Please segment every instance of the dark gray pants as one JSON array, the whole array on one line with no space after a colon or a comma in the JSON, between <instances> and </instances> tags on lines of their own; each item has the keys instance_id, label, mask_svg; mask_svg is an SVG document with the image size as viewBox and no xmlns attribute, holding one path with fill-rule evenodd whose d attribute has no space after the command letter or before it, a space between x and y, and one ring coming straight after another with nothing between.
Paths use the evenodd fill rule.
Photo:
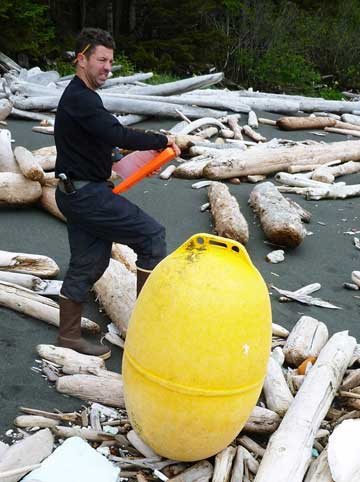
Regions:
<instances>
[{"instance_id":1,"label":"dark gray pants","mask_svg":"<svg viewBox=\"0 0 360 482\"><path fill-rule=\"evenodd\" d=\"M69 267L60 293L73 301L81 303L87 300L88 294L93 285L102 275L108 266L111 255L112 242L129 245L138 255L137 263L138 267L151 271L166 255L165 228L134 204L122 196L112 194L111 184L104 182L98 183L92 182L72 194L65 194L57 187L56 194L56 201L60 210L67 219L67 225L71 256Z\"/></svg>"}]
</instances>

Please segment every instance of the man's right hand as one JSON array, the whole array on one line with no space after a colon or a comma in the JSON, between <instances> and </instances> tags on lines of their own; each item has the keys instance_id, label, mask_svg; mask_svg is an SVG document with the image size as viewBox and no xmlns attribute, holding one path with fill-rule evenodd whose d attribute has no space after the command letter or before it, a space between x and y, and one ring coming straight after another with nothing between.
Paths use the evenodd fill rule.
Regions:
<instances>
[{"instance_id":1,"label":"man's right hand","mask_svg":"<svg viewBox=\"0 0 360 482\"><path fill-rule=\"evenodd\" d=\"M178 156L181 154L181 150L179 147L176 143L176 137L171 135L169 135L167 136L168 142L167 146L172 147L175 152L176 156Z\"/></svg>"}]
</instances>

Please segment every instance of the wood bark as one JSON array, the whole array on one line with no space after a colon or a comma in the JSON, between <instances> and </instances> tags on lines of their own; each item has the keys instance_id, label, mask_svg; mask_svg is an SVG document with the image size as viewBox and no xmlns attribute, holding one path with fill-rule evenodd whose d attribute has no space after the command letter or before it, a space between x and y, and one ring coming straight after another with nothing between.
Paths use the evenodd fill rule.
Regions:
<instances>
[{"instance_id":1,"label":"wood bark","mask_svg":"<svg viewBox=\"0 0 360 482\"><path fill-rule=\"evenodd\" d=\"M256 186L250 194L249 202L252 208L259 218L262 228L267 239L272 243L284 246L295 247L302 242L306 235L306 230L301 221L298 211L294 209L286 199L281 195L273 184L269 182L265 182Z\"/></svg>"},{"instance_id":2,"label":"wood bark","mask_svg":"<svg viewBox=\"0 0 360 482\"><path fill-rule=\"evenodd\" d=\"M59 267L53 259L47 256L23 253L18 253L0 250L0 270L11 271L21 273L30 274L41 277L51 277L56 276L59 272Z\"/></svg>"},{"instance_id":3,"label":"wood bark","mask_svg":"<svg viewBox=\"0 0 360 482\"><path fill-rule=\"evenodd\" d=\"M50 430L46 428L26 438L11 446L5 453L0 463L0 474L7 471L30 465L34 465L39 463L52 453L54 444L54 440ZM2 482L18 482L24 475L24 473L8 476L10 477L1 478Z\"/></svg>"},{"instance_id":4,"label":"wood bark","mask_svg":"<svg viewBox=\"0 0 360 482\"><path fill-rule=\"evenodd\" d=\"M59 326L59 305L49 298L36 294L30 290L10 283L0 282L0 305L6 307L48 323L57 327ZM100 329L99 325L89 319L82 317L81 324L82 328L92 333L98 333Z\"/></svg>"},{"instance_id":5,"label":"wood bark","mask_svg":"<svg viewBox=\"0 0 360 482\"><path fill-rule=\"evenodd\" d=\"M247 222L240 210L239 204L234 196L232 196L228 188L225 184L218 182L212 182L208 189L208 193L214 224L214 229L218 235L238 241L243 244L247 243L249 239L249 231Z\"/></svg>"},{"instance_id":6,"label":"wood bark","mask_svg":"<svg viewBox=\"0 0 360 482\"><path fill-rule=\"evenodd\" d=\"M282 117L276 121L276 126L281 129L286 131L306 129L322 129L325 127L334 127L337 121L331 118L321 117Z\"/></svg>"},{"instance_id":7,"label":"wood bark","mask_svg":"<svg viewBox=\"0 0 360 482\"><path fill-rule=\"evenodd\" d=\"M263 147L251 149L246 152L239 150L237 154L227 157L226 151L213 155L208 155L208 164L204 170L204 175L211 179L221 179L258 174L269 174L287 170L292 165L324 164L328 162L340 159L344 162L360 160L360 141L344 141L332 143L309 145L299 145L269 149Z\"/></svg>"},{"instance_id":8,"label":"wood bark","mask_svg":"<svg viewBox=\"0 0 360 482\"><path fill-rule=\"evenodd\" d=\"M276 431L281 421L281 419L279 415L271 410L259 406L255 406L241 432L259 434L270 434Z\"/></svg>"},{"instance_id":9,"label":"wood bark","mask_svg":"<svg viewBox=\"0 0 360 482\"><path fill-rule=\"evenodd\" d=\"M296 396L275 434L271 437L254 482L289 482L302 482L303 478L311 460L311 453L316 433L334 398L350 360L356 344L355 338L348 336L348 332L341 332L332 336L321 352L316 363L305 379Z\"/></svg>"},{"instance_id":10,"label":"wood bark","mask_svg":"<svg viewBox=\"0 0 360 482\"><path fill-rule=\"evenodd\" d=\"M56 389L61 393L73 396L81 399L100 403L114 407L121 408L125 407L124 402L122 382L90 375L76 374L78 375L72 375L60 377L56 383Z\"/></svg>"},{"instance_id":11,"label":"wood bark","mask_svg":"<svg viewBox=\"0 0 360 482\"><path fill-rule=\"evenodd\" d=\"M286 361L289 365L297 367L305 360L310 357L317 357L327 342L329 337L329 333L325 324L309 316L302 316L291 331L287 339L283 349Z\"/></svg>"},{"instance_id":12,"label":"wood bark","mask_svg":"<svg viewBox=\"0 0 360 482\"><path fill-rule=\"evenodd\" d=\"M17 146L14 151L15 158L23 175L28 179L35 181L43 182L45 178L45 174L42 168L33 155L30 151L23 147Z\"/></svg>"},{"instance_id":13,"label":"wood bark","mask_svg":"<svg viewBox=\"0 0 360 482\"><path fill-rule=\"evenodd\" d=\"M127 329L128 324L136 299L136 275L130 271L121 263L111 258L109 266L102 277L95 283L94 288L98 300L111 320L117 327L121 333L125 333Z\"/></svg>"},{"instance_id":14,"label":"wood bark","mask_svg":"<svg viewBox=\"0 0 360 482\"><path fill-rule=\"evenodd\" d=\"M82 354L68 348L65 348L52 345L43 344L39 344L36 348L37 352L41 358L43 358L56 364L61 366L68 365L77 365L87 369L105 369L105 361L98 357Z\"/></svg>"}]
</instances>

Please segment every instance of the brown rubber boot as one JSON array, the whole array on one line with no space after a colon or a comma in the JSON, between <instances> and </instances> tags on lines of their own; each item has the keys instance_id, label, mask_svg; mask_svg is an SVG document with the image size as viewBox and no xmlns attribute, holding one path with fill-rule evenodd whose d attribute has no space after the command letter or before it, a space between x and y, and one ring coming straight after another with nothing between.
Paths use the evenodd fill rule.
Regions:
<instances>
[{"instance_id":1,"label":"brown rubber boot","mask_svg":"<svg viewBox=\"0 0 360 482\"><path fill-rule=\"evenodd\" d=\"M81 337L81 324L82 304L60 296L59 298L60 312L60 323L57 342L59 346L72 349L83 354L97 356L105 360L111 357L111 350L105 345L91 343Z\"/></svg>"},{"instance_id":2,"label":"brown rubber boot","mask_svg":"<svg viewBox=\"0 0 360 482\"><path fill-rule=\"evenodd\" d=\"M137 267L137 297L139 296L140 292L144 285L151 272L150 270L144 270L140 268Z\"/></svg>"}]
</instances>

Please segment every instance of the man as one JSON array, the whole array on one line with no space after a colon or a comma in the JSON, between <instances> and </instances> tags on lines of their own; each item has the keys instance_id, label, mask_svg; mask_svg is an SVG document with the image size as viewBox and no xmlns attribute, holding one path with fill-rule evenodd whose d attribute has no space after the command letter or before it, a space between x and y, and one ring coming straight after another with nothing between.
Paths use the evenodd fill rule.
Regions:
<instances>
[{"instance_id":1,"label":"man","mask_svg":"<svg viewBox=\"0 0 360 482\"><path fill-rule=\"evenodd\" d=\"M76 43L76 74L63 93L58 106L55 124L55 139L57 154L55 173L60 180L56 192L57 205L66 218L71 255L69 266L60 294L60 322L58 344L86 354L93 355L106 359L112 355L105 345L90 343L81 336L81 324L82 307L92 286L102 275L108 266L111 255L112 242L127 244L137 253L137 295L141 289L151 271L166 254L165 228L127 199L112 193L112 184L106 181L111 176L112 152L116 146L131 150L160 150L170 145L179 154L179 149L173 137L123 127L112 114L105 110L100 96L94 91L104 84L111 69L113 58L114 42L109 33L99 29L88 28L81 32Z\"/></svg>"}]
</instances>

